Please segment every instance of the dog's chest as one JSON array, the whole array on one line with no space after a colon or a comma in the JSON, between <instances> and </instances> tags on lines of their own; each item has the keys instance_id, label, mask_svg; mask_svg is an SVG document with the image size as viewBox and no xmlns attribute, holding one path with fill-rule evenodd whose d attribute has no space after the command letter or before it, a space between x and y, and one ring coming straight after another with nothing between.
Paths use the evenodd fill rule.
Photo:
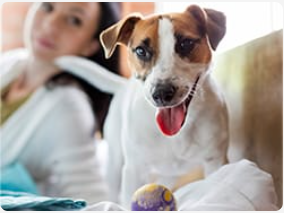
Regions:
<instances>
[{"instance_id":1,"label":"dog's chest","mask_svg":"<svg viewBox=\"0 0 284 213\"><path fill-rule=\"evenodd\" d=\"M138 163L148 164L160 171L170 169L179 173L191 166L191 164L196 165L196 161L201 162L203 155L197 140L194 136L195 132L191 132L190 127L185 127L188 131L180 132L177 136L170 137L163 135L158 128L155 118L155 108L148 103L145 98L139 87L132 87L128 95L131 99L125 110L124 119L125 131L123 135L127 135L122 141L126 156L129 160L133 161L133 159Z\"/></svg>"}]
</instances>

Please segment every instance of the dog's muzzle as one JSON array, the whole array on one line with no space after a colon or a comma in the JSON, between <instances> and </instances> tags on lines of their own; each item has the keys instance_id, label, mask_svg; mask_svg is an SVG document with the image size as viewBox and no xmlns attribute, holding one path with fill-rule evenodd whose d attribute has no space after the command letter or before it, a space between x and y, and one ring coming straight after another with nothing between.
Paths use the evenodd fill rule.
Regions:
<instances>
[{"instance_id":1,"label":"dog's muzzle","mask_svg":"<svg viewBox=\"0 0 284 213\"><path fill-rule=\"evenodd\" d=\"M175 96L177 92L177 88L171 84L158 84L155 88L154 92L152 93L152 97L155 102L157 107L156 112L156 120L158 125L160 129L165 135L170 136L177 134L183 125L185 120L189 105L194 95L200 76L198 76L188 95L185 100L183 100L180 104L171 106L171 103Z\"/></svg>"}]
</instances>

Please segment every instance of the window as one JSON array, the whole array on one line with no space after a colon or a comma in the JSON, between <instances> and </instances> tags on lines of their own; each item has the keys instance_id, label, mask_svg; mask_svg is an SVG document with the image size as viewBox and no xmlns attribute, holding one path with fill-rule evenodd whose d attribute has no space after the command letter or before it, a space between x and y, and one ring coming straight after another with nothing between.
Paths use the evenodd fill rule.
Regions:
<instances>
[{"instance_id":1,"label":"window","mask_svg":"<svg viewBox=\"0 0 284 213\"><path fill-rule=\"evenodd\" d=\"M224 51L247 42L256 38L263 36L272 32L276 30L283 29L283 9L280 3L274 2L162 2L156 4L156 12L164 12L183 11L191 4L196 4L202 7L214 9L221 11L226 15L227 19L227 32L224 38L218 47L218 51Z\"/></svg>"}]
</instances>

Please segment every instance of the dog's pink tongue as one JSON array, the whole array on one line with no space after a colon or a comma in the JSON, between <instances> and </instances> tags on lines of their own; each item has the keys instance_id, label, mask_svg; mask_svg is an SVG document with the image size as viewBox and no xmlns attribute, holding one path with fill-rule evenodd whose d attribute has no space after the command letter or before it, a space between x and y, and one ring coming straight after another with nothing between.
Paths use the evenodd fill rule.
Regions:
<instances>
[{"instance_id":1,"label":"dog's pink tongue","mask_svg":"<svg viewBox=\"0 0 284 213\"><path fill-rule=\"evenodd\" d=\"M157 110L156 115L156 120L161 131L166 135L171 136L177 133L181 128L184 121L186 112L186 107L185 109L184 104L181 104L177 106L172 108L162 108Z\"/></svg>"}]
</instances>

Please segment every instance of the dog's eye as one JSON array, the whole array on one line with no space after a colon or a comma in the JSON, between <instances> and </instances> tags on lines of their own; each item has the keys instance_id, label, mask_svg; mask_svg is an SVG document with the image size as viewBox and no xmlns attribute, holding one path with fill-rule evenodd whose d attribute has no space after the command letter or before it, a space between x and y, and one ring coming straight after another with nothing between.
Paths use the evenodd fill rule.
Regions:
<instances>
[{"instance_id":1,"label":"dog's eye","mask_svg":"<svg viewBox=\"0 0 284 213\"><path fill-rule=\"evenodd\" d=\"M194 41L190 39L183 39L180 44L180 47L182 51L190 52L193 48L194 46Z\"/></svg>"},{"instance_id":2,"label":"dog's eye","mask_svg":"<svg viewBox=\"0 0 284 213\"><path fill-rule=\"evenodd\" d=\"M150 61L150 60L152 56L152 54L144 48L142 46L138 46L137 48L136 46L135 52L138 58L144 61Z\"/></svg>"},{"instance_id":3,"label":"dog's eye","mask_svg":"<svg viewBox=\"0 0 284 213\"><path fill-rule=\"evenodd\" d=\"M136 50L136 54L141 57L145 57L146 55L147 54L145 49L141 47L137 47Z\"/></svg>"},{"instance_id":4,"label":"dog's eye","mask_svg":"<svg viewBox=\"0 0 284 213\"><path fill-rule=\"evenodd\" d=\"M194 48L196 43L196 40L189 38L185 38L181 36L177 36L177 41L175 47L175 51L180 55L183 57L188 55Z\"/></svg>"}]
</instances>

